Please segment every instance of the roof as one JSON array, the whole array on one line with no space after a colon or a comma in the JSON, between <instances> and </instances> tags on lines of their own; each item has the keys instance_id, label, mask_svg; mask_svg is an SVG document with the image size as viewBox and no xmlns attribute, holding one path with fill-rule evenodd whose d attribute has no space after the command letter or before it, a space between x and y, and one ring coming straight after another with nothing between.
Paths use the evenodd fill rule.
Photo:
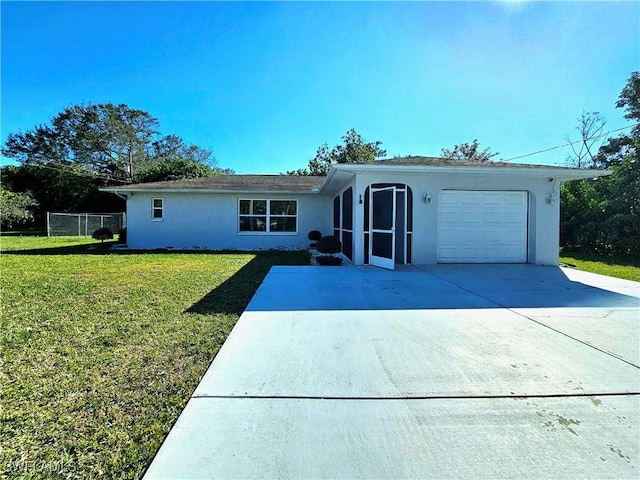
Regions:
<instances>
[{"instance_id":1,"label":"roof","mask_svg":"<svg viewBox=\"0 0 640 480\"><path fill-rule=\"evenodd\" d=\"M129 192L160 191L167 191L180 192L184 191L221 192L249 192L272 193L316 193L325 181L326 176L261 175L224 175L220 176L185 179L157 182L143 183L122 186L105 188L104 191L125 193Z\"/></svg>"},{"instance_id":2,"label":"roof","mask_svg":"<svg viewBox=\"0 0 640 480\"><path fill-rule=\"evenodd\" d=\"M475 162L448 159L437 157L410 156L398 158L385 159L364 163L351 163L334 165L327 176L263 175L228 175L136 184L104 188L100 190L120 194L136 192L169 192L236 193L329 194L337 190L357 172L367 171L390 172L395 171L416 174L431 174L435 173L454 174L464 173L472 175L479 174L504 175L523 174L529 176L546 176L563 181L567 180L602 176L610 174L609 170L591 170L554 166L513 163L501 161Z\"/></svg>"},{"instance_id":3,"label":"roof","mask_svg":"<svg viewBox=\"0 0 640 480\"><path fill-rule=\"evenodd\" d=\"M544 169L556 169L560 171L573 171L577 169L570 167L515 163L502 161L495 161L481 162L437 157L415 156L407 156L388 159L375 160L374 162L365 162L355 164L358 165L364 165L379 166L383 165L390 166L424 166L441 167L445 166L452 167L479 167L494 168L498 167L511 168Z\"/></svg>"},{"instance_id":4,"label":"roof","mask_svg":"<svg viewBox=\"0 0 640 480\"><path fill-rule=\"evenodd\" d=\"M611 174L610 170L592 170L543 165L513 163L501 161L475 162L437 157L414 156L376 160L372 162L354 163L349 163L334 165L321 189L321 193L326 194L334 193L344 186L353 176L361 172L378 173L384 173L388 175L395 173L402 173L414 175L430 175L434 174L459 175L511 176L542 177L564 181L583 178L591 178Z\"/></svg>"}]
</instances>

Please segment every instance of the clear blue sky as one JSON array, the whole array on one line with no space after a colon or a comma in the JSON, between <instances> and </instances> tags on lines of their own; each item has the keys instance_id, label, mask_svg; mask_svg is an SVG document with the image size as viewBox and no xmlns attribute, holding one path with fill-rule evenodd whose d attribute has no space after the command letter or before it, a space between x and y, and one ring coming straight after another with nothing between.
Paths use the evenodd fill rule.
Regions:
<instances>
[{"instance_id":1,"label":"clear blue sky","mask_svg":"<svg viewBox=\"0 0 640 480\"><path fill-rule=\"evenodd\" d=\"M640 2L469 2L354 3L86 2L1 2L1 74L1 142L11 133L29 130L72 104L114 102L145 110L159 119L161 132L178 134L188 142L213 150L220 166L242 173L276 173L305 166L321 143L337 144L348 129L356 128L367 141L381 140L389 155L439 155L441 149L477 139L506 159L563 143L566 134L575 134L576 119L583 110L602 112L612 130L629 124L614 103L632 71L640 69ZM559 164L569 152L566 148L521 160L530 163Z\"/></svg>"}]
</instances>

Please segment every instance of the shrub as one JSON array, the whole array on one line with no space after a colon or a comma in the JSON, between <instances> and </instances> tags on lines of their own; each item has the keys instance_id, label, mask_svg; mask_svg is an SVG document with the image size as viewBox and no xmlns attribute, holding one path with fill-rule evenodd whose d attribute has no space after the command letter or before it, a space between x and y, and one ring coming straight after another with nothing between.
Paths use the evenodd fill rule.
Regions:
<instances>
[{"instance_id":1,"label":"shrub","mask_svg":"<svg viewBox=\"0 0 640 480\"><path fill-rule=\"evenodd\" d=\"M106 239L113 239L113 232L108 228L105 227L98 229L93 232L92 237L93 238L97 240L101 240L102 244Z\"/></svg>"},{"instance_id":2,"label":"shrub","mask_svg":"<svg viewBox=\"0 0 640 480\"><path fill-rule=\"evenodd\" d=\"M318 250L320 253L333 255L341 252L342 248L341 242L337 238L333 236L323 236L318 241Z\"/></svg>"}]
</instances>

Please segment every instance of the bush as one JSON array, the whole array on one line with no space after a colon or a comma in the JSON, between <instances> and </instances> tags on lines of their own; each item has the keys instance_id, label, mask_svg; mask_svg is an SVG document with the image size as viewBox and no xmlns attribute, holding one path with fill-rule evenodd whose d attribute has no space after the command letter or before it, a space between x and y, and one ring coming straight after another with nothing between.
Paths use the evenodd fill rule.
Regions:
<instances>
[{"instance_id":1,"label":"bush","mask_svg":"<svg viewBox=\"0 0 640 480\"><path fill-rule=\"evenodd\" d=\"M323 236L318 241L318 250L320 253L333 255L341 252L342 248L342 244L336 237L332 236Z\"/></svg>"},{"instance_id":2,"label":"bush","mask_svg":"<svg viewBox=\"0 0 640 480\"><path fill-rule=\"evenodd\" d=\"M97 240L101 240L102 244L106 239L113 239L113 232L108 228L105 227L98 229L93 232L92 237L93 238Z\"/></svg>"}]
</instances>

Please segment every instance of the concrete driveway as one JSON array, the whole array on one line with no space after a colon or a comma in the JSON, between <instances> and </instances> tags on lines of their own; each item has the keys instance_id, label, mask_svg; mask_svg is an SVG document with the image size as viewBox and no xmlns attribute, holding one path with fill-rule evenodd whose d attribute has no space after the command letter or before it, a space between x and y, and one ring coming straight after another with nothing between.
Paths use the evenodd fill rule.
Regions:
<instances>
[{"instance_id":1,"label":"concrete driveway","mask_svg":"<svg viewBox=\"0 0 640 480\"><path fill-rule=\"evenodd\" d=\"M640 478L640 284L561 268L526 265L439 265L407 268L392 272L370 267L273 267L194 393L147 472L145 478Z\"/></svg>"}]
</instances>

